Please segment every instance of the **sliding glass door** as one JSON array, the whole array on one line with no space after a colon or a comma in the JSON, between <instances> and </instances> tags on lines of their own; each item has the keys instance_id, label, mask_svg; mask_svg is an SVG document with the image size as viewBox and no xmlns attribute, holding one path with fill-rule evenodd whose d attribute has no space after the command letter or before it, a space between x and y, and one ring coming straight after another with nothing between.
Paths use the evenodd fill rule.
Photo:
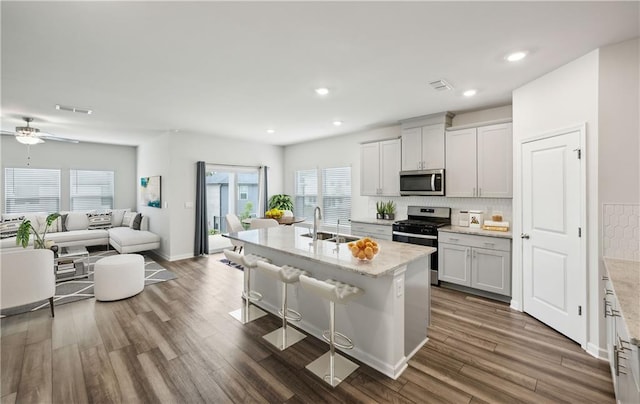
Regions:
<instances>
[{"instance_id":1,"label":"sliding glass door","mask_svg":"<svg viewBox=\"0 0 640 404\"><path fill-rule=\"evenodd\" d=\"M225 216L229 213L233 213L242 219L258 216L260 193L260 170L256 167L242 167L207 165L207 174L206 178L207 190L207 210L209 230L209 234L227 233Z\"/></svg>"}]
</instances>

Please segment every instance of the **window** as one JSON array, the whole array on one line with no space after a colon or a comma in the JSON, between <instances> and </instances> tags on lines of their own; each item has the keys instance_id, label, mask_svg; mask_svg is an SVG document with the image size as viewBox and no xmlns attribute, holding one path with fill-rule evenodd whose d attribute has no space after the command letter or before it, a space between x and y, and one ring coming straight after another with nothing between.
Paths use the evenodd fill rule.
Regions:
<instances>
[{"instance_id":1,"label":"window","mask_svg":"<svg viewBox=\"0 0 640 404\"><path fill-rule=\"evenodd\" d=\"M327 225L335 225L338 219L345 220L351 216L351 167L340 167L336 168L325 168L319 171L315 169L296 171L295 176L295 215L305 217L310 221L313 217L315 206L321 206L323 219L323 223ZM319 193L319 182L321 185L321 193Z\"/></svg>"},{"instance_id":2,"label":"window","mask_svg":"<svg viewBox=\"0 0 640 404\"><path fill-rule=\"evenodd\" d=\"M247 200L248 198L249 191L249 187L246 185L239 185L238 190L239 188L239 200Z\"/></svg>"},{"instance_id":3,"label":"window","mask_svg":"<svg viewBox=\"0 0 640 404\"><path fill-rule=\"evenodd\" d=\"M317 203L318 185L318 177L316 169L312 169L308 170L295 171L295 210L296 216L306 217L308 219L313 218L314 210Z\"/></svg>"},{"instance_id":4,"label":"window","mask_svg":"<svg viewBox=\"0 0 640 404\"><path fill-rule=\"evenodd\" d=\"M340 167L338 168L326 168L322 170L322 204L323 222L326 224L336 224L339 218L346 224L346 219L350 218L351 214L351 167Z\"/></svg>"},{"instance_id":5,"label":"window","mask_svg":"<svg viewBox=\"0 0 640 404\"><path fill-rule=\"evenodd\" d=\"M60 170L52 169L16 168L5 168L5 213L38 212L56 212L60 210Z\"/></svg>"},{"instance_id":6,"label":"window","mask_svg":"<svg viewBox=\"0 0 640 404\"><path fill-rule=\"evenodd\" d=\"M112 209L114 196L114 171L108 171L70 170L70 211L77 211L97 209Z\"/></svg>"}]
</instances>

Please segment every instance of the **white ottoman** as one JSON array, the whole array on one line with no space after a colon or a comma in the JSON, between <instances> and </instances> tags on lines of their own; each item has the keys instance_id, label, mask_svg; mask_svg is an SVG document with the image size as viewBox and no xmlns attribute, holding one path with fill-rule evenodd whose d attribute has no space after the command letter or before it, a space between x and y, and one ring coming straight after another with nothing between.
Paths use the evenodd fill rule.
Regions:
<instances>
[{"instance_id":1,"label":"white ottoman","mask_svg":"<svg viewBox=\"0 0 640 404\"><path fill-rule=\"evenodd\" d=\"M112 301L127 298L137 294L143 290L145 277L144 264L144 256L137 254L122 254L106 257L101 259L96 262L94 268L94 293L97 300L104 301Z\"/></svg>"}]
</instances>

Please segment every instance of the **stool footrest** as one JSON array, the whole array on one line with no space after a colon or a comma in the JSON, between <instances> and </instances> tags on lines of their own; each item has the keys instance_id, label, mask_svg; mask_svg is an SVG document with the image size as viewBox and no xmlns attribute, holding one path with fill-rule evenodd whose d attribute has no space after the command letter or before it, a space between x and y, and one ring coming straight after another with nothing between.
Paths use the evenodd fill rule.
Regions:
<instances>
[{"instance_id":1,"label":"stool footrest","mask_svg":"<svg viewBox=\"0 0 640 404\"><path fill-rule=\"evenodd\" d=\"M263 297L261 293L251 290L252 291L248 291L248 293L244 291L242 293L242 298L247 299L251 301L261 301Z\"/></svg>"},{"instance_id":2,"label":"stool footrest","mask_svg":"<svg viewBox=\"0 0 640 404\"><path fill-rule=\"evenodd\" d=\"M302 317L300 313L295 310L288 308L287 307L287 312L285 318L290 321L297 321L295 322L301 321ZM283 314L282 309L278 310L278 313L282 318Z\"/></svg>"},{"instance_id":3,"label":"stool footrest","mask_svg":"<svg viewBox=\"0 0 640 404\"><path fill-rule=\"evenodd\" d=\"M351 339L345 335L341 333L336 331L334 334L334 345L339 348L344 349L353 349L354 345ZM329 343L330 343L330 330L325 330L322 334L323 339Z\"/></svg>"}]
</instances>

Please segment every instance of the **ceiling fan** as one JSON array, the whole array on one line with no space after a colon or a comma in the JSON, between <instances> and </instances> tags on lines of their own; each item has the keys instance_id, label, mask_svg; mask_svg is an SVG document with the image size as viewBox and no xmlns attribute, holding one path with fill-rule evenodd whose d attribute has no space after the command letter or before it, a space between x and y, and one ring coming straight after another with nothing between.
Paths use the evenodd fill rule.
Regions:
<instances>
[{"instance_id":1,"label":"ceiling fan","mask_svg":"<svg viewBox=\"0 0 640 404\"><path fill-rule=\"evenodd\" d=\"M15 128L15 132L7 131L3 131L0 133L7 135L14 135L17 141L23 144L32 145L42 143L46 140L51 140L72 143L79 143L78 140L60 137L49 133L41 132L40 129L30 126L30 124L34 119L30 117L23 117L22 119L26 122L26 126L18 126Z\"/></svg>"}]
</instances>

